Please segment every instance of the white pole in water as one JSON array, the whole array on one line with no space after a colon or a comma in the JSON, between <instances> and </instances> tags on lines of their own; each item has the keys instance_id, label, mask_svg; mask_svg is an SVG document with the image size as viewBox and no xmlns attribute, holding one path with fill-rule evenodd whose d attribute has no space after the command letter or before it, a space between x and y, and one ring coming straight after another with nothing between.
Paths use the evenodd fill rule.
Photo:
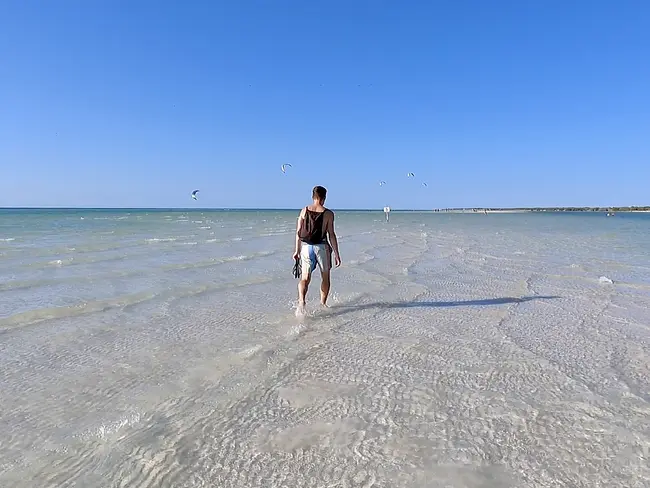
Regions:
<instances>
[{"instance_id":1,"label":"white pole in water","mask_svg":"<svg viewBox=\"0 0 650 488\"><path fill-rule=\"evenodd\" d=\"M386 221L387 222L389 222L390 207L386 206L385 208L384 206L384 210Z\"/></svg>"}]
</instances>

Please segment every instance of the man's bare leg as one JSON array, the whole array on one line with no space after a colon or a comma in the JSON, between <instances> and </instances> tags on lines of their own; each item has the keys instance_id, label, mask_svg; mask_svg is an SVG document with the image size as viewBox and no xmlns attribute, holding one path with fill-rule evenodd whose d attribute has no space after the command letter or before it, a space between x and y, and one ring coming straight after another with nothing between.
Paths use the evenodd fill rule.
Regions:
<instances>
[{"instance_id":1,"label":"man's bare leg","mask_svg":"<svg viewBox=\"0 0 650 488\"><path fill-rule=\"evenodd\" d=\"M305 305L306 301L306 296L308 291L310 280L309 278L305 279L301 279L298 284L299 300L299 304Z\"/></svg>"},{"instance_id":2,"label":"man's bare leg","mask_svg":"<svg viewBox=\"0 0 650 488\"><path fill-rule=\"evenodd\" d=\"M296 309L296 314L304 314L306 306L306 297L308 290L310 282L310 278L309 276L300 280L298 284L298 298L299 296L297 311Z\"/></svg>"},{"instance_id":3,"label":"man's bare leg","mask_svg":"<svg viewBox=\"0 0 650 488\"><path fill-rule=\"evenodd\" d=\"M327 308L327 301L330 289L330 271L326 271L321 273L321 290L320 288L321 296L321 305Z\"/></svg>"}]
</instances>

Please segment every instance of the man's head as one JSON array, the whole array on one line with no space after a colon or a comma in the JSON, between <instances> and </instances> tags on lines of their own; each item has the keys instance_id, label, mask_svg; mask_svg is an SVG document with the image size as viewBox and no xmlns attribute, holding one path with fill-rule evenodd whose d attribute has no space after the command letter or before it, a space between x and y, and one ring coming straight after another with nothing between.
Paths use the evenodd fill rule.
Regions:
<instances>
[{"instance_id":1,"label":"man's head","mask_svg":"<svg viewBox=\"0 0 650 488\"><path fill-rule=\"evenodd\" d=\"M325 201L326 199L327 189L321 186L315 186L313 189L312 193L312 197L314 201L319 203L322 205Z\"/></svg>"}]
</instances>

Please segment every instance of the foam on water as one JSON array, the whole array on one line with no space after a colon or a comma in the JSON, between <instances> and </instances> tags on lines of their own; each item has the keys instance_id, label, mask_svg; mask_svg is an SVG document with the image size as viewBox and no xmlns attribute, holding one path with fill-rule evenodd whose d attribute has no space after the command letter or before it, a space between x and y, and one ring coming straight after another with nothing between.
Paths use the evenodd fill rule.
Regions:
<instances>
[{"instance_id":1,"label":"foam on water","mask_svg":"<svg viewBox=\"0 0 650 488\"><path fill-rule=\"evenodd\" d=\"M454 215L392 212L390 224L372 213L340 212L337 217L344 266L334 271L329 309L318 307L318 274L310 289L307 316L295 318L296 283L291 274L295 212L88 211L0 211L0 439L0 485L21 487L110 486L176 487L387 486L440 487L641 487L650 485L650 284L647 254L650 243L647 216L541 215Z\"/></svg>"}]
</instances>

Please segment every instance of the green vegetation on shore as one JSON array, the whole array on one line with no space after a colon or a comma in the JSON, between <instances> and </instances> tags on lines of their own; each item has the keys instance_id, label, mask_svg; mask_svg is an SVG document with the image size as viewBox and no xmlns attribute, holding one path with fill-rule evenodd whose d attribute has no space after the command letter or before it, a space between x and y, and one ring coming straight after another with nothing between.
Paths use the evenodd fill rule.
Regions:
<instances>
[{"instance_id":1,"label":"green vegetation on shore","mask_svg":"<svg viewBox=\"0 0 650 488\"><path fill-rule=\"evenodd\" d=\"M455 208L435 209L435 211L448 212L483 212L487 211L500 212L614 212L650 212L650 206L629 206L627 207L529 207L507 208Z\"/></svg>"},{"instance_id":2,"label":"green vegetation on shore","mask_svg":"<svg viewBox=\"0 0 650 488\"><path fill-rule=\"evenodd\" d=\"M491 207L449 208L437 208L432 211L437 212L478 212L482 213L489 212L606 212L610 213L623 212L650 212L650 206L636 206L632 207Z\"/></svg>"},{"instance_id":3,"label":"green vegetation on shore","mask_svg":"<svg viewBox=\"0 0 650 488\"><path fill-rule=\"evenodd\" d=\"M645 211L650 211L650 207L644 206L637 206L633 207L569 207L547 208L532 208L527 210L532 211L548 211L557 212L561 211L576 212L585 212L589 211L594 212L622 212Z\"/></svg>"}]
</instances>

